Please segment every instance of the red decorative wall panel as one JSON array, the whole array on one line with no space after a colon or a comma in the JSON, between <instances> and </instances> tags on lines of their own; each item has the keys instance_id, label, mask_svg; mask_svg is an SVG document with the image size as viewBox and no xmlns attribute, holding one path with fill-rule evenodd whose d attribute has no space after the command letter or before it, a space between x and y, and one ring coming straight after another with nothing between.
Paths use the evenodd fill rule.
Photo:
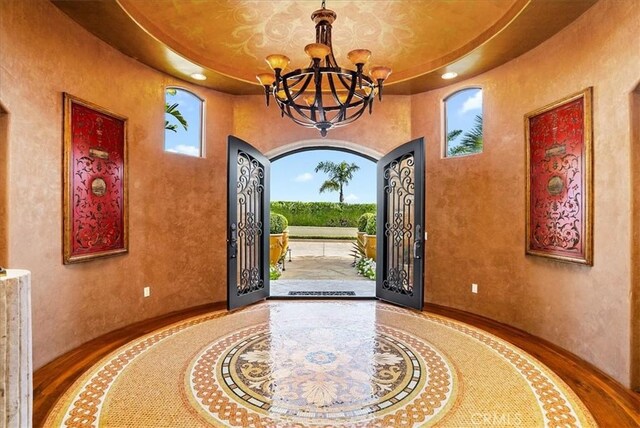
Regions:
<instances>
[{"instance_id":1,"label":"red decorative wall panel","mask_svg":"<svg viewBox=\"0 0 640 428\"><path fill-rule=\"evenodd\" d=\"M591 256L590 189L591 185L590 126L590 97L584 96L588 91L563 102L546 108L542 111L527 116L528 146L528 177L529 175L527 250L530 254L545 255L569 261L591 264Z\"/></svg>"},{"instance_id":2,"label":"red decorative wall panel","mask_svg":"<svg viewBox=\"0 0 640 428\"><path fill-rule=\"evenodd\" d=\"M103 110L67 96L66 104L65 153L66 178L65 201L65 262L83 261L91 258L121 253L127 251L126 196L126 119L115 116Z\"/></svg>"}]
</instances>

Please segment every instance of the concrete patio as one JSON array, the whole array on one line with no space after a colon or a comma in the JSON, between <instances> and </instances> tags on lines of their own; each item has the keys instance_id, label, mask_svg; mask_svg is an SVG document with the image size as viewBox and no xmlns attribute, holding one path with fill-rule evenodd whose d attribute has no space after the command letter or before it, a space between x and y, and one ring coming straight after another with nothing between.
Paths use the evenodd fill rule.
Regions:
<instances>
[{"instance_id":1,"label":"concrete patio","mask_svg":"<svg viewBox=\"0 0 640 428\"><path fill-rule=\"evenodd\" d=\"M355 291L355 297L375 297L375 282L359 275L352 265L354 258L350 254L353 246L352 241L320 240L290 240L289 245L291 249L291 263L288 256L286 257L285 268L280 279L271 281L271 296L288 296L290 291Z\"/></svg>"}]
</instances>

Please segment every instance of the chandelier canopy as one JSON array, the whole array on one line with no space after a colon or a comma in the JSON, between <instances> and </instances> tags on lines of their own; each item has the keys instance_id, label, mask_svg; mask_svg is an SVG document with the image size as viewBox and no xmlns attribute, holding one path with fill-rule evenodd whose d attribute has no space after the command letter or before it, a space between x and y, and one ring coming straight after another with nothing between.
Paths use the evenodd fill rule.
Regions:
<instances>
[{"instance_id":1,"label":"chandelier canopy","mask_svg":"<svg viewBox=\"0 0 640 428\"><path fill-rule=\"evenodd\" d=\"M290 60L287 56L279 54L268 55L266 61L275 73L262 73L257 75L258 80L264 87L268 107L271 94L280 108L282 116L287 115L296 123L305 127L318 129L324 138L329 129L344 126L357 120L367 109L372 112L373 103L376 93L382 101L383 83L392 71L389 67L381 66L370 67L368 75L363 71L372 53L366 49L356 49L349 52L347 57L355 65L356 70L342 68L338 65L333 53L331 37L332 25L337 16L335 12L326 8L324 0L320 9L315 11L311 16L316 25L316 42L305 46L305 53L312 59L308 68L294 70L284 74Z\"/></svg>"}]
</instances>

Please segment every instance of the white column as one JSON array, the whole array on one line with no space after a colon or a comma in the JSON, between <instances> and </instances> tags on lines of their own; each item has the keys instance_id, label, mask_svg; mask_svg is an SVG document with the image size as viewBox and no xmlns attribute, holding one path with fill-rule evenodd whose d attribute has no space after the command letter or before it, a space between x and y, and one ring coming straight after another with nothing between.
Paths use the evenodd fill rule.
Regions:
<instances>
[{"instance_id":1,"label":"white column","mask_svg":"<svg viewBox=\"0 0 640 428\"><path fill-rule=\"evenodd\" d=\"M23 270L7 270L7 276L0 277L0 427L19 428L32 426L32 352L31 319L31 297L30 272Z\"/></svg>"}]
</instances>

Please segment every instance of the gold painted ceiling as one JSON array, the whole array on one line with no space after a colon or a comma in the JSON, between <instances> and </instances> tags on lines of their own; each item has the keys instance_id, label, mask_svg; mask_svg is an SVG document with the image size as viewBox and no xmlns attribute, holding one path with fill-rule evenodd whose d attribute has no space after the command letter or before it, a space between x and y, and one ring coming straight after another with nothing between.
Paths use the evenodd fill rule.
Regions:
<instances>
[{"instance_id":1,"label":"gold painted ceiling","mask_svg":"<svg viewBox=\"0 0 640 428\"><path fill-rule=\"evenodd\" d=\"M263 58L272 53L281 53L291 57L291 69L309 66L309 61L303 50L304 46L315 41L315 29L310 17L312 12L320 7L320 0L108 0L84 2L52 0L56 5L89 30L125 53L153 67L183 79L193 81L189 74L198 72L207 75L207 81L196 83L226 92L240 94L262 92L255 79L255 73L270 71ZM354 48L366 48L373 52L370 65L388 65L394 70L386 85L388 93L414 93L445 85L440 75L446 71L455 71L464 79L499 65L529 50L560 30L592 5L597 0L574 0L570 2L554 0L327 0L326 7L338 13L333 26L334 55L342 67L352 67L345 54Z\"/></svg>"}]
</instances>

